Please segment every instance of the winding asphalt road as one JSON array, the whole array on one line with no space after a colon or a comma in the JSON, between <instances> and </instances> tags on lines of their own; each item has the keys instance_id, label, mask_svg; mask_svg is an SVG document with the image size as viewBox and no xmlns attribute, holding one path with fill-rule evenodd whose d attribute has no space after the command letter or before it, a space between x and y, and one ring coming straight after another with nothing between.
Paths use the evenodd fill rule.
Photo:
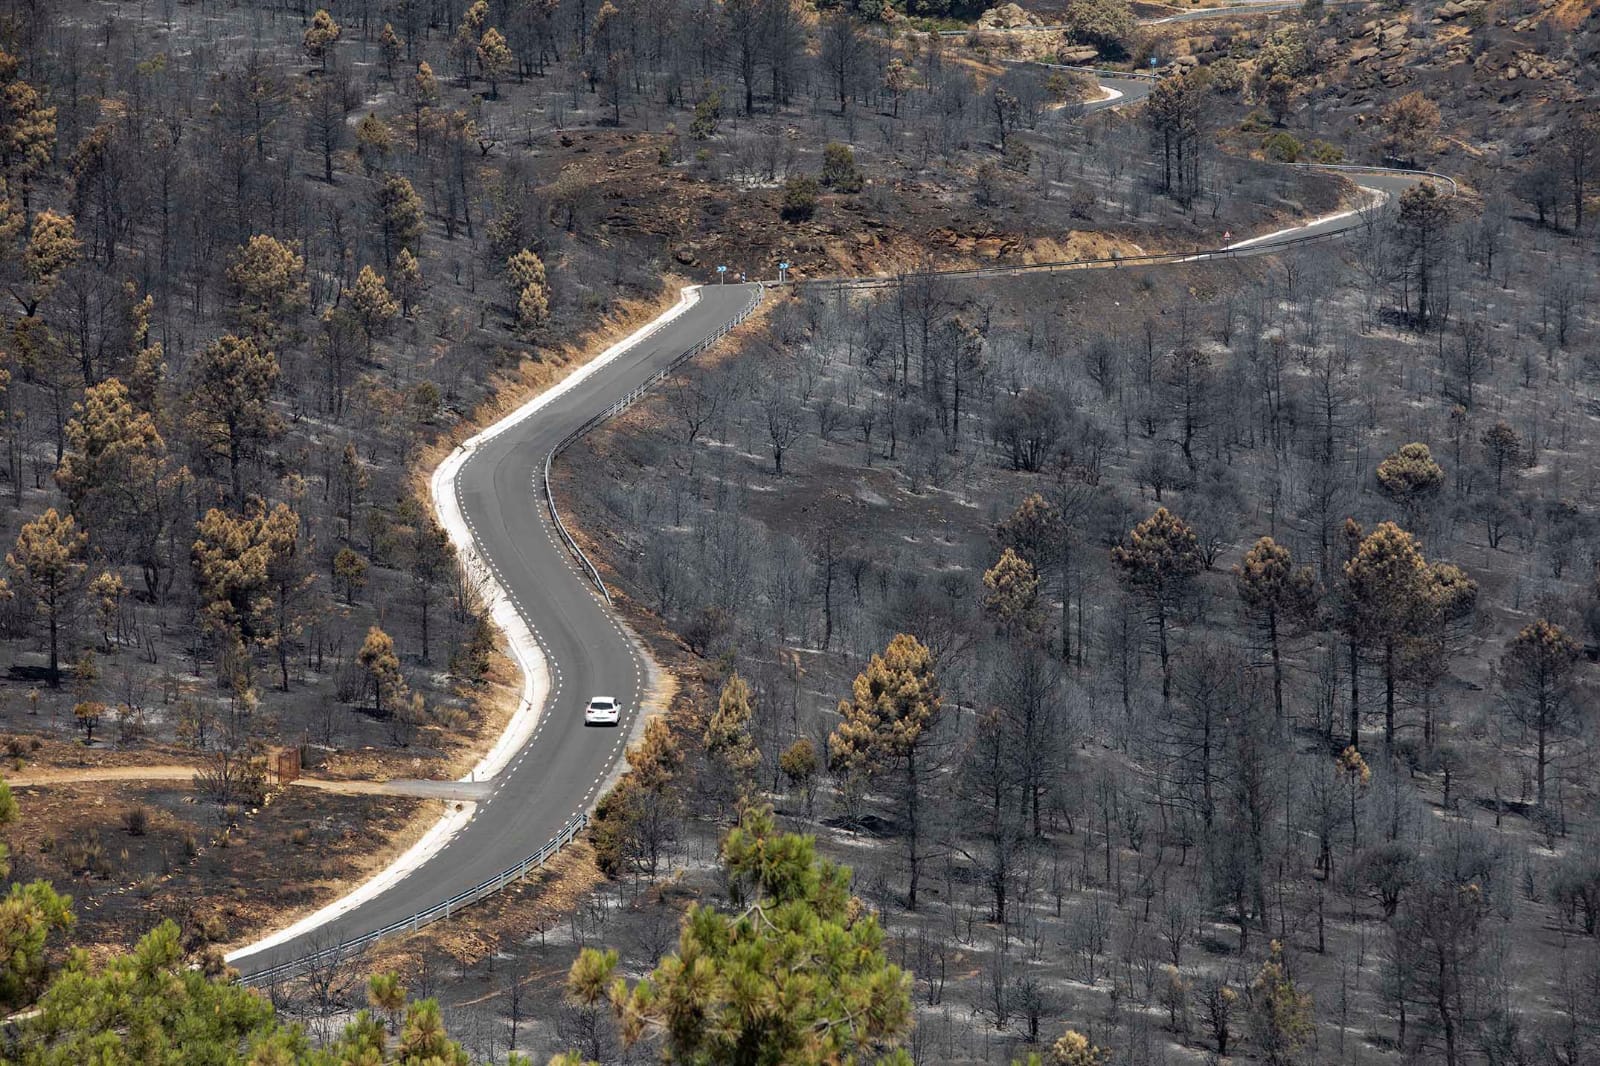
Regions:
<instances>
[{"instance_id":1,"label":"winding asphalt road","mask_svg":"<svg viewBox=\"0 0 1600 1066\"><path fill-rule=\"evenodd\" d=\"M555 444L597 412L651 380L676 357L735 317L750 303L753 285L704 286L695 305L515 428L495 436L471 454L455 478L454 489L481 558L488 563L537 641L550 672L549 693L533 737L490 784L467 825L437 854L367 902L304 936L229 957L245 977L391 924L491 878L533 853L577 814L589 808L620 755L647 689L645 652L608 609L555 531L539 483L545 458ZM582 711L591 695L616 695L624 709L618 728L585 728Z\"/></svg>"},{"instance_id":2,"label":"winding asphalt road","mask_svg":"<svg viewBox=\"0 0 1600 1066\"><path fill-rule=\"evenodd\" d=\"M653 379L679 355L735 320L751 301L754 285L703 286L696 302L648 336L582 378L529 417L490 438L469 455L452 485L477 550L538 643L549 672L549 690L534 735L482 789L486 794L444 846L403 875L390 877L358 904L307 932L284 934L238 950L228 961L248 978L385 927L492 878L534 852L580 812L589 809L619 759L647 690L648 666L638 642L627 633L557 535L538 484L548 452L574 428ZM1351 228L1358 220L1348 215L1259 239L1224 255L1266 254L1299 237ZM588 697L599 694L617 696L625 711L620 728L586 729L581 714ZM1149 81L1107 79L1104 84L1123 95L1089 105L1094 109L1132 104L1148 93ZM1358 182L1390 196L1416 179L1396 176L1360 177Z\"/></svg>"}]
</instances>

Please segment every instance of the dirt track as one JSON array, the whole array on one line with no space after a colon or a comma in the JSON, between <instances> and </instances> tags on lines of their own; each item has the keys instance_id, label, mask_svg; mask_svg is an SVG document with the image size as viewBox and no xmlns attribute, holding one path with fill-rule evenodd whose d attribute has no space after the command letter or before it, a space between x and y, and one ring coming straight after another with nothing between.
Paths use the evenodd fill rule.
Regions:
<instances>
[{"instance_id":1,"label":"dirt track","mask_svg":"<svg viewBox=\"0 0 1600 1066\"><path fill-rule=\"evenodd\" d=\"M42 769L1 776L11 788L33 787L101 781L189 781L200 768L193 766L167 764L147 766L120 766ZM291 784L309 788L344 794L394 795L444 799L476 799L485 786L449 781L420 781L398 780L385 781L331 780L301 778Z\"/></svg>"},{"instance_id":2,"label":"dirt track","mask_svg":"<svg viewBox=\"0 0 1600 1066\"><path fill-rule=\"evenodd\" d=\"M163 781L192 778L198 767L171 764L149 766L116 766L27 770L17 773L0 775L12 788L95 781L159 780Z\"/></svg>"}]
</instances>

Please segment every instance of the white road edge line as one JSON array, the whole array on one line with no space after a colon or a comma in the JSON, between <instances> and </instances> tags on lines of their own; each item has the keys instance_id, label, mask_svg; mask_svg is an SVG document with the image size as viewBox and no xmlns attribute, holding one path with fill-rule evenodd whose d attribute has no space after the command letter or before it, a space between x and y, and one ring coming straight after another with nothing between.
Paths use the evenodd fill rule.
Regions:
<instances>
[{"instance_id":1,"label":"white road edge line","mask_svg":"<svg viewBox=\"0 0 1600 1066\"><path fill-rule=\"evenodd\" d=\"M1387 198L1383 192L1370 186L1362 186L1357 180L1356 185L1368 193L1367 202L1360 207L1346 210L1312 219L1300 224L1257 236L1225 246L1225 251L1242 249L1253 245L1354 216Z\"/></svg>"},{"instance_id":2,"label":"white road edge line","mask_svg":"<svg viewBox=\"0 0 1600 1066\"><path fill-rule=\"evenodd\" d=\"M487 781L499 774L530 739L540 719L549 691L549 665L510 597L476 549L472 533L454 492L456 478L463 465L483 444L529 418L663 326L682 315L699 300L700 286L690 285L681 292L678 303L457 448L438 465L430 479L430 490L440 523L445 528L469 574L476 578L495 622L503 632L525 680L519 706L494 746L460 782ZM338 918L384 892L441 851L471 820L477 804L466 802L456 804L418 840L390 864L349 893L283 929L228 953L224 960L229 963L293 940Z\"/></svg>"},{"instance_id":3,"label":"white road edge line","mask_svg":"<svg viewBox=\"0 0 1600 1066\"><path fill-rule=\"evenodd\" d=\"M471 802L457 802L416 842L388 866L344 896L285 928L258 941L227 954L224 961L232 964L238 959L275 947L304 935L360 906L400 881L415 869L448 847L458 833L469 824L475 813L476 804Z\"/></svg>"}]
</instances>

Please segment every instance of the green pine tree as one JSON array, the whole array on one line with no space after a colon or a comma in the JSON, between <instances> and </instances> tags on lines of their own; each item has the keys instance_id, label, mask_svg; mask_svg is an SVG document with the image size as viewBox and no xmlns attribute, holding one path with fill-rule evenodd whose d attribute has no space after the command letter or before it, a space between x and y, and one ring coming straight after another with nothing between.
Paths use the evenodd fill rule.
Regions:
<instances>
[{"instance_id":1,"label":"green pine tree","mask_svg":"<svg viewBox=\"0 0 1600 1066\"><path fill-rule=\"evenodd\" d=\"M816 857L813 837L777 833L770 808L750 810L724 840L722 855L733 886L730 911L694 905L683 920L678 950L636 985L616 977L618 953L586 948L569 973L569 995L587 1005L609 1001L630 1046L651 1035L662 1042L662 1061L690 1066L753 1066L772 1062L804 1066L849 1062L909 1066L910 1058L900 1046L912 1024L908 974L886 960L882 928L850 892L849 870ZM578 1062L576 1055L555 1059L556 1063Z\"/></svg>"}]
</instances>

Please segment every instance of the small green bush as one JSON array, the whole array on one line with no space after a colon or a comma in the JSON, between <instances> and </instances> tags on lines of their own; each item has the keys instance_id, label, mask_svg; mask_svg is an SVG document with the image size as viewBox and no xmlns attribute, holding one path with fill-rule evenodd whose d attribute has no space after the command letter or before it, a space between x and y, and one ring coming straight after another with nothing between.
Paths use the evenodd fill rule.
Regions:
<instances>
[{"instance_id":1,"label":"small green bush","mask_svg":"<svg viewBox=\"0 0 1600 1066\"><path fill-rule=\"evenodd\" d=\"M1034 153L1031 147L1026 143L1016 138L1010 138L1007 143L1003 156L1002 163L1007 170L1017 173L1026 174L1031 168Z\"/></svg>"},{"instance_id":2,"label":"small green bush","mask_svg":"<svg viewBox=\"0 0 1600 1066\"><path fill-rule=\"evenodd\" d=\"M1230 56L1226 56L1209 65L1206 69L1211 75L1210 86L1213 92L1220 96L1235 96L1244 88L1246 81L1245 71L1237 59Z\"/></svg>"},{"instance_id":3,"label":"small green bush","mask_svg":"<svg viewBox=\"0 0 1600 1066\"><path fill-rule=\"evenodd\" d=\"M822 186L841 193L855 193L860 191L864 183L862 172L857 167L852 149L847 145L831 141L825 147L820 182Z\"/></svg>"},{"instance_id":4,"label":"small green bush","mask_svg":"<svg viewBox=\"0 0 1600 1066\"><path fill-rule=\"evenodd\" d=\"M1263 150L1269 159L1279 162L1291 163L1299 160L1304 149L1301 143L1292 135L1285 131L1278 131L1266 137L1262 143Z\"/></svg>"},{"instance_id":5,"label":"small green bush","mask_svg":"<svg viewBox=\"0 0 1600 1066\"><path fill-rule=\"evenodd\" d=\"M1334 164L1342 162L1344 158L1343 150L1338 146L1322 140L1318 139L1310 142L1306 149L1306 155L1314 162L1325 164Z\"/></svg>"},{"instance_id":6,"label":"small green bush","mask_svg":"<svg viewBox=\"0 0 1600 1066\"><path fill-rule=\"evenodd\" d=\"M1263 133L1271 129L1272 124L1269 116L1260 109L1253 109L1241 122L1239 128L1243 133Z\"/></svg>"},{"instance_id":7,"label":"small green bush","mask_svg":"<svg viewBox=\"0 0 1600 1066\"><path fill-rule=\"evenodd\" d=\"M789 178L785 184L781 211L781 215L784 220L793 222L809 220L815 214L819 195L819 187L816 180L808 177L797 176Z\"/></svg>"},{"instance_id":8,"label":"small green bush","mask_svg":"<svg viewBox=\"0 0 1600 1066\"><path fill-rule=\"evenodd\" d=\"M714 91L696 104L690 128L691 137L698 141L704 141L716 135L720 129L721 107L721 92Z\"/></svg>"}]
</instances>

